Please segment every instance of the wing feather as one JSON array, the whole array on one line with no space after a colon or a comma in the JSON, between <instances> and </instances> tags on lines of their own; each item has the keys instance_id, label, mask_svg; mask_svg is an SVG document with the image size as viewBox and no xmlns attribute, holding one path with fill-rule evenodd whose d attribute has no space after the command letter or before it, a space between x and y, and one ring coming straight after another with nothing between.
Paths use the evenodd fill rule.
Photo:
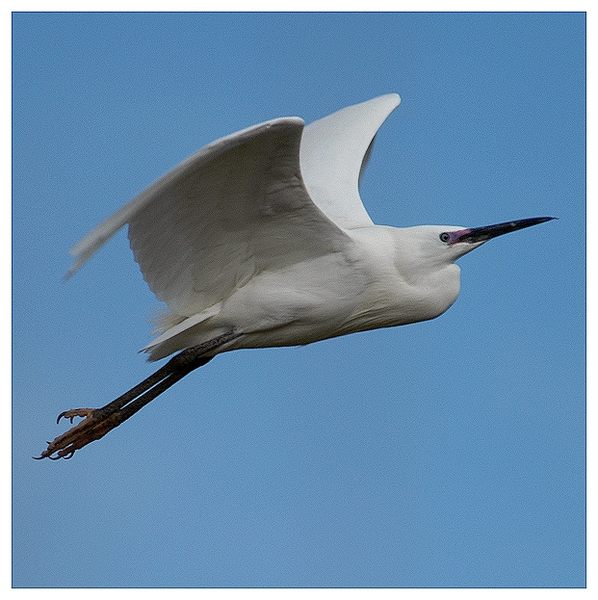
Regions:
<instances>
[{"instance_id":1,"label":"wing feather","mask_svg":"<svg viewBox=\"0 0 598 600\"><path fill-rule=\"evenodd\" d=\"M346 230L372 224L359 196L359 180L370 154L376 131L401 100L397 94L389 94L343 109L304 128L302 119L294 117L277 119L248 128L211 143L170 171L82 239L72 250L75 262L68 274L74 273L121 227L128 224L130 245L146 281L156 296L167 303L172 312L183 317L205 314L259 272L278 268L343 249L351 240Z\"/></svg>"},{"instance_id":2,"label":"wing feather","mask_svg":"<svg viewBox=\"0 0 598 600\"><path fill-rule=\"evenodd\" d=\"M257 273L269 269L274 269L339 250L350 238L314 205L304 187L299 166L299 151L304 122L297 118L283 118L250 128L211 144L166 175L83 239L74 249L76 269L120 227L128 223L130 245L144 277L152 291L175 313L184 316L195 315L223 300Z\"/></svg>"},{"instance_id":3,"label":"wing feather","mask_svg":"<svg viewBox=\"0 0 598 600\"><path fill-rule=\"evenodd\" d=\"M394 93L381 96L340 110L330 115L309 124L305 128L301 146L301 167L306 188L313 201L329 218L340 226L349 229L373 224L362 202L359 192L359 181L371 153L374 138L379 128L389 115L400 103L400 96Z\"/></svg>"}]
</instances>

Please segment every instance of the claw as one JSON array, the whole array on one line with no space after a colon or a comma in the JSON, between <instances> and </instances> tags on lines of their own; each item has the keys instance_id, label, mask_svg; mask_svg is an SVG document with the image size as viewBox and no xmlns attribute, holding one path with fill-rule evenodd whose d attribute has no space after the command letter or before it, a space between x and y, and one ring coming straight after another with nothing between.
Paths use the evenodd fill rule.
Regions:
<instances>
[{"instance_id":1,"label":"claw","mask_svg":"<svg viewBox=\"0 0 598 600\"><path fill-rule=\"evenodd\" d=\"M67 413L71 411L63 411L63 412L59 414L56 420L56 423L59 424L62 418L63 420L63 418L70 419L71 424L73 421L73 416L67 416Z\"/></svg>"},{"instance_id":2,"label":"claw","mask_svg":"<svg viewBox=\"0 0 598 600\"><path fill-rule=\"evenodd\" d=\"M75 417L87 418L91 416L95 409L87 408L80 408L78 409L72 409L64 411L58 415L56 422L58 425L63 418L69 419L70 423L72 424Z\"/></svg>"},{"instance_id":3,"label":"claw","mask_svg":"<svg viewBox=\"0 0 598 600\"><path fill-rule=\"evenodd\" d=\"M101 438L117 424L119 420L103 413L101 409L80 408L64 411L57 416L57 424L63 419L68 419L72 424L75 417L81 417L82 421L74 425L64 433L60 435L51 442L47 442L48 446L38 457L32 457L37 460L48 458L52 460L71 459L77 450L91 442Z\"/></svg>"}]
</instances>

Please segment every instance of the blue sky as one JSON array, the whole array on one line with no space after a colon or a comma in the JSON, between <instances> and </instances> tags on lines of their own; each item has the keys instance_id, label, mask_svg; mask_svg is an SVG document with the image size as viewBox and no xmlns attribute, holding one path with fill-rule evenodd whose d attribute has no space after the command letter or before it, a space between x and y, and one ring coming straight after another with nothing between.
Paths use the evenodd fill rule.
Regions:
<instances>
[{"instance_id":1,"label":"blue sky","mask_svg":"<svg viewBox=\"0 0 598 600\"><path fill-rule=\"evenodd\" d=\"M578 586L584 585L584 176L584 16L580 14L500 14L15 14L13 18L13 497L14 585L19 587L94 586ZM160 306L143 283L122 231L70 282L60 280L69 265L68 249L88 230L171 167L212 139L274 116L299 115L310 121L346 105L392 91L400 92L403 102L380 131L361 194L375 222L403 226L427 223L473 226L532 216L555 215L560 220L498 239L462 258L462 295L446 314L431 322L339 338L301 348L243 351L224 355L184 380L121 427L64 462L30 460L64 427L53 424L57 413L72 406L102 406L154 370L136 351L150 338L149 316Z\"/></svg>"}]
</instances>

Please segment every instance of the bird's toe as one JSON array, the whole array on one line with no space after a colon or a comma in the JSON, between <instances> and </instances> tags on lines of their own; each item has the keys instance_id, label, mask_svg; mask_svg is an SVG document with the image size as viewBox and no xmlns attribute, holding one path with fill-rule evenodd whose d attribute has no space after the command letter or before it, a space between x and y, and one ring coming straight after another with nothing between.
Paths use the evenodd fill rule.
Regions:
<instances>
[{"instance_id":1,"label":"bird's toe","mask_svg":"<svg viewBox=\"0 0 598 600\"><path fill-rule=\"evenodd\" d=\"M87 408L78 408L64 411L59 414L57 418L56 423L58 423L64 418L69 420L71 424L72 424L75 417L87 418L92 416L97 409Z\"/></svg>"}]
</instances>

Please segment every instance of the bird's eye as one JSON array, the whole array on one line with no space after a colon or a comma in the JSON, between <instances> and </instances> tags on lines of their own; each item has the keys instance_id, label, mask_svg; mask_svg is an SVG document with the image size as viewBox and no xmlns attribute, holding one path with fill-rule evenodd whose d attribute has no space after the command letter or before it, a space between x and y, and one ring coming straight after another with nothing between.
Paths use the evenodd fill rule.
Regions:
<instances>
[{"instance_id":1,"label":"bird's eye","mask_svg":"<svg viewBox=\"0 0 598 600\"><path fill-rule=\"evenodd\" d=\"M447 243L450 239L450 235L448 232L444 232L439 235L439 238L442 242Z\"/></svg>"}]
</instances>

